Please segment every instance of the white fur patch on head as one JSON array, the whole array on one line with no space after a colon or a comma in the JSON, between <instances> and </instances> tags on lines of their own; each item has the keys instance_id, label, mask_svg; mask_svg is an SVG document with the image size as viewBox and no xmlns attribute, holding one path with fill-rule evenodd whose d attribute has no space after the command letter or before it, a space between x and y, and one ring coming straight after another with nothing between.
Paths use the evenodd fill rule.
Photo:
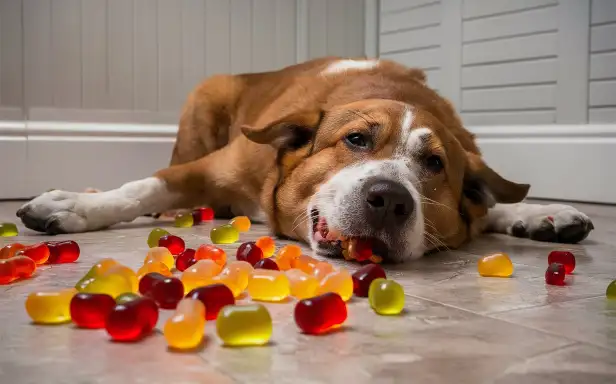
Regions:
<instances>
[{"instance_id":1,"label":"white fur patch on head","mask_svg":"<svg viewBox=\"0 0 616 384\"><path fill-rule=\"evenodd\" d=\"M379 63L379 61L374 59L368 60L352 60L349 59L345 60L340 60L332 63L327 66L321 73L323 75L329 75L342 73L351 70L367 70L375 68Z\"/></svg>"},{"instance_id":2,"label":"white fur patch on head","mask_svg":"<svg viewBox=\"0 0 616 384\"><path fill-rule=\"evenodd\" d=\"M394 157L407 157L419 152L422 150L425 137L431 135L432 131L428 128L424 127L417 128L413 130L411 128L414 117L413 112L410 108L406 108L402 116L400 123L400 140L394 152Z\"/></svg>"}]
</instances>

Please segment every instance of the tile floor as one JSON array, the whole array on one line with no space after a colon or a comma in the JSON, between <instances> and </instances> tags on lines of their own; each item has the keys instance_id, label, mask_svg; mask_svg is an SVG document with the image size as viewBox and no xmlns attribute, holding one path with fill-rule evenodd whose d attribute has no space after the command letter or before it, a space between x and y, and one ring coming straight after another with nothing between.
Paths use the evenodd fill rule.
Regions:
<instances>
[{"instance_id":1,"label":"tile floor","mask_svg":"<svg viewBox=\"0 0 616 384\"><path fill-rule=\"evenodd\" d=\"M596 229L583 244L572 246L546 244L491 234L459 250L431 255L417 262L388 269L389 275L404 285L407 296L406 312L400 317L379 317L371 311L366 300L353 299L349 305L349 319L342 330L330 335L317 337L299 334L292 318L293 304L267 304L274 319L274 336L270 346L244 349L223 348L218 344L213 321L206 325L207 343L196 353L174 353L167 350L163 336L157 333L138 344L129 345L109 342L105 331L81 331L69 325L43 327L30 324L23 306L26 295L35 290L52 290L73 285L98 258L112 257L135 269L139 266L147 249L146 236L154 226L170 226L170 222L156 222L145 218L102 232L59 236L55 239L73 239L79 242L83 253L78 263L43 267L35 278L0 288L0 383L198 383L321 383L520 383L616 383L616 302L605 299L605 288L616 276L616 207L580 205L593 219ZM565 287L546 286L544 281L547 253L556 248L573 250L577 258L577 268ZM513 278L506 279L478 277L475 263L481 255L497 251L509 252L517 268ZM193 247L208 240L210 224L187 229L171 229ZM22 235L12 239L0 238L0 246L15 241L32 243L48 239L22 228ZM14 213L19 203L0 203L0 221L16 221ZM266 233L266 229L260 226L241 238L245 242ZM159 325L170 315L163 313ZM227 248L233 254L236 246Z\"/></svg>"}]
</instances>

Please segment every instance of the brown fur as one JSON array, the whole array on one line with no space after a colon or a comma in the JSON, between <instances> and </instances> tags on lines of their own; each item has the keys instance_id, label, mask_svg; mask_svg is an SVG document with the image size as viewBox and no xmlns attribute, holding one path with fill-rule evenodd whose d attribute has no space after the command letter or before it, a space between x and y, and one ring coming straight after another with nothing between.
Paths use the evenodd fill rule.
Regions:
<instances>
[{"instance_id":1,"label":"brown fur","mask_svg":"<svg viewBox=\"0 0 616 384\"><path fill-rule=\"evenodd\" d=\"M275 233L299 239L307 239L306 225L297 225L297 218L303 215L309 200L320 184L344 166L368 158L386 158L391 156L400 133L398 123L405 104L414 107L413 128L428 127L435 133L429 144L430 151L441 155L446 161L445 171L437 175L426 175L423 180L424 209L426 220L427 241L435 245L457 246L480 231L480 219L487 213L489 199L469 199L463 191L470 185L484 185L499 202L521 201L529 187L504 180L483 163L472 134L465 129L455 111L448 102L426 86L424 73L383 59L377 68L366 70L350 70L340 74L321 76L321 71L338 58L324 58L289 67L275 72L229 76L217 76L205 81L190 94L183 110L170 168L159 171L156 175L166 181L170 189L182 193L176 208L187 208L206 204L218 211L233 214L254 214L260 209L267 214L270 225ZM351 130L371 129L370 126L379 126L375 151L360 157L346 148L340 141ZM298 148L293 144L300 136L307 136L309 140Z\"/></svg>"}]
</instances>

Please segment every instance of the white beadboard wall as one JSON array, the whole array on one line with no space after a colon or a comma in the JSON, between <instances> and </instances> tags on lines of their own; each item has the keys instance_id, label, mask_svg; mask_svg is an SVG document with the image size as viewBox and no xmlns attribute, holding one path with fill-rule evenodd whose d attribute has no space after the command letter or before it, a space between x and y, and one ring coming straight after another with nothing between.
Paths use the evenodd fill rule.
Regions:
<instances>
[{"instance_id":1,"label":"white beadboard wall","mask_svg":"<svg viewBox=\"0 0 616 384\"><path fill-rule=\"evenodd\" d=\"M24 107L31 121L78 121L174 123L188 92L206 77L220 73L258 72L280 68L310 58L327 55L351 56L364 54L364 0L38 0L0 0L0 118Z\"/></svg>"},{"instance_id":2,"label":"white beadboard wall","mask_svg":"<svg viewBox=\"0 0 616 384\"><path fill-rule=\"evenodd\" d=\"M616 163L616 0L379 0L378 16L379 31L375 39L380 56L426 70L429 83L456 106L468 128L475 133L488 163L505 175L532 185L530 193L533 197L616 203L616 180L604 176L613 173L610 164Z\"/></svg>"},{"instance_id":3,"label":"white beadboard wall","mask_svg":"<svg viewBox=\"0 0 616 384\"><path fill-rule=\"evenodd\" d=\"M364 0L0 0L0 161L11 166L3 168L2 179L7 181L0 188L0 199L29 197L51 188L79 190L89 186L104 189L114 188L124 182L147 176L169 163L180 109L189 91L205 78L214 74L252 72L271 70L325 55L364 56Z\"/></svg>"}]
</instances>

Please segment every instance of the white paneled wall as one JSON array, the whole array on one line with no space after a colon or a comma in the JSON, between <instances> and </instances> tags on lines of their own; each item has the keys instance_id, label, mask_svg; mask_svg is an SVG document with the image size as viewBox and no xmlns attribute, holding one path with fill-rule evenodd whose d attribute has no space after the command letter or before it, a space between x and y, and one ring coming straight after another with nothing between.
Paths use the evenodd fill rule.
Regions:
<instances>
[{"instance_id":1,"label":"white paneled wall","mask_svg":"<svg viewBox=\"0 0 616 384\"><path fill-rule=\"evenodd\" d=\"M91 186L104 189L117 187L121 183L143 177L168 164L174 142L180 108L191 89L208 76L223 73L240 73L273 70L308 59L326 55L364 56L364 0L0 0L0 162L12 165L2 172L2 180L11 180L0 187L0 198L27 198L50 188L78 190Z\"/></svg>"},{"instance_id":2,"label":"white paneled wall","mask_svg":"<svg viewBox=\"0 0 616 384\"><path fill-rule=\"evenodd\" d=\"M616 122L616 0L380 0L379 56L396 60L408 65L425 69L431 85L453 101L467 125L484 125L612 123Z\"/></svg>"},{"instance_id":3,"label":"white paneled wall","mask_svg":"<svg viewBox=\"0 0 616 384\"><path fill-rule=\"evenodd\" d=\"M616 122L616 1L610 0L592 0L590 43L590 70L589 107L589 121L595 123Z\"/></svg>"},{"instance_id":4,"label":"white paneled wall","mask_svg":"<svg viewBox=\"0 0 616 384\"><path fill-rule=\"evenodd\" d=\"M364 54L364 0L32 0L0 0L0 116L19 116L24 107L30 120L174 123L188 92L206 77L220 73L258 72L280 68L305 59L326 55L359 56Z\"/></svg>"}]
</instances>

